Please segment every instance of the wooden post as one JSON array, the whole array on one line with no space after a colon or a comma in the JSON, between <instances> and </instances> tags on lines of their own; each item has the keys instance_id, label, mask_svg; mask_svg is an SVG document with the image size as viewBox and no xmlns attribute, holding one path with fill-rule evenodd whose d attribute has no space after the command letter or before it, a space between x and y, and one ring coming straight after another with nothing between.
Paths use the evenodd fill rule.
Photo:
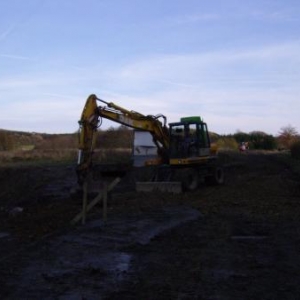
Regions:
<instances>
[{"instance_id":1,"label":"wooden post","mask_svg":"<svg viewBox=\"0 0 300 300\"><path fill-rule=\"evenodd\" d=\"M86 216L86 213L92 209L98 202L100 202L103 196L103 191L100 191L98 195L86 206L86 210L83 209L80 213L77 214L71 222L72 225L74 225L79 221L82 219L82 223L84 224ZM112 190L120 181L121 179L118 177L117 177L108 185L107 190L108 191ZM86 188L86 194L87 192L87 186ZM87 194L86 196L86 201L87 199ZM84 216L84 212L85 210L85 214Z\"/></svg>"},{"instance_id":2,"label":"wooden post","mask_svg":"<svg viewBox=\"0 0 300 300\"><path fill-rule=\"evenodd\" d=\"M108 192L108 188L106 180L104 183L103 190L103 219L105 223L107 220L107 204Z\"/></svg>"},{"instance_id":3,"label":"wooden post","mask_svg":"<svg viewBox=\"0 0 300 300\"><path fill-rule=\"evenodd\" d=\"M87 209L88 193L88 184L86 179L85 182L83 184L83 198L82 215L82 224L85 224L86 218Z\"/></svg>"}]
</instances>

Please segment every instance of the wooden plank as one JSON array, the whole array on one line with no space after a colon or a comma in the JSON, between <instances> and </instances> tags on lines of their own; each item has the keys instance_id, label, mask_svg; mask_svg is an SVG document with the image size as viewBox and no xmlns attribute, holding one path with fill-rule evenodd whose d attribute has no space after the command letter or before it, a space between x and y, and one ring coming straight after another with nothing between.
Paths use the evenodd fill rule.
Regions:
<instances>
[{"instance_id":1,"label":"wooden plank","mask_svg":"<svg viewBox=\"0 0 300 300\"><path fill-rule=\"evenodd\" d=\"M87 209L87 204L88 198L87 200L88 192L88 185L87 180L86 180L83 185L83 198L82 215L82 224L85 224Z\"/></svg>"},{"instance_id":2,"label":"wooden plank","mask_svg":"<svg viewBox=\"0 0 300 300\"><path fill-rule=\"evenodd\" d=\"M103 221L106 222L107 220L107 205L108 189L107 182L104 182L103 191Z\"/></svg>"},{"instance_id":3,"label":"wooden plank","mask_svg":"<svg viewBox=\"0 0 300 300\"><path fill-rule=\"evenodd\" d=\"M103 191L100 191L98 195L88 204L86 208L86 212L90 211L98 202L100 202L103 196ZM107 192L110 191L120 182L121 178L117 177L109 184L107 188ZM71 222L72 225L76 224L79 221L83 218L83 211L81 211L81 212L77 214Z\"/></svg>"}]
</instances>

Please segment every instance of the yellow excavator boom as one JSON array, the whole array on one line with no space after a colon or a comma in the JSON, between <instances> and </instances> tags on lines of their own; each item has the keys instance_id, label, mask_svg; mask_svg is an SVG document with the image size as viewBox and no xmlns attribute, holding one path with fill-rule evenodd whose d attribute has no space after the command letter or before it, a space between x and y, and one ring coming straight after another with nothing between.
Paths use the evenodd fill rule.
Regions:
<instances>
[{"instance_id":1,"label":"yellow excavator boom","mask_svg":"<svg viewBox=\"0 0 300 300\"><path fill-rule=\"evenodd\" d=\"M83 178L85 176L87 171L91 166L97 128L101 125L102 117L127 126L136 129L147 131L151 133L155 144L158 150L158 154L162 163L167 161L168 159L167 155L169 146L169 136L168 129L166 125L166 117L162 114L155 116L142 114L134 111L130 111L111 102L107 102L96 97L96 95L92 94L87 99L80 118L79 123L80 127L79 132L79 147L77 174L81 173ZM104 106L98 105L97 102L104 103ZM160 119L164 119L161 123Z\"/></svg>"}]
</instances>

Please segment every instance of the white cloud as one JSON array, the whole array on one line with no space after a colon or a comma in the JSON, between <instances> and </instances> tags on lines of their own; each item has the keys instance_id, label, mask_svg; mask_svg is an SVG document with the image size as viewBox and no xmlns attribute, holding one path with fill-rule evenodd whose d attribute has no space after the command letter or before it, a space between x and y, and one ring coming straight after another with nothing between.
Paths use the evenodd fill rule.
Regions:
<instances>
[{"instance_id":1,"label":"white cloud","mask_svg":"<svg viewBox=\"0 0 300 300\"><path fill-rule=\"evenodd\" d=\"M292 120L293 126L299 123L297 113L300 109L300 104L297 98L300 92L299 81L299 72L291 70L289 65L297 66L299 56L295 55L299 49L299 42L295 42L282 45L273 45L258 49L228 53L220 52L205 55L176 55L153 58L128 65L113 74L119 74L116 90L124 88L127 93L126 99L121 97L118 98L126 108L133 108L133 104L138 105L139 111L143 113L148 112L152 114L159 113L166 114L170 122L177 121L181 116L199 114L207 120L212 120L211 126L216 129L216 132L233 133L237 129L248 131L259 129L274 134L278 132L279 121ZM251 68L255 63L259 69L258 75L242 70L237 69L226 78L226 71L241 64L248 64ZM141 90L137 97L129 97L135 94L136 88ZM152 89L146 89L143 97L142 90L148 86ZM218 67L223 67L219 74ZM214 74L221 75L214 78ZM206 72L209 76L206 79ZM157 88L153 89L154 84ZM264 68L268 69L266 73Z\"/></svg>"},{"instance_id":2,"label":"white cloud","mask_svg":"<svg viewBox=\"0 0 300 300\"><path fill-rule=\"evenodd\" d=\"M172 24L183 25L181 24L195 23L199 22L214 21L220 19L220 15L219 15L215 13L195 13L191 14L187 14L174 17L168 18L167 22L168 21Z\"/></svg>"},{"instance_id":3,"label":"white cloud","mask_svg":"<svg viewBox=\"0 0 300 300\"><path fill-rule=\"evenodd\" d=\"M248 74L246 69L240 69L249 67L249 73L255 65L259 70L267 71L268 74L276 72L277 68L284 69L282 62L288 63L299 63L300 41L296 41L289 43L266 46L249 50L218 51L207 53L157 56L134 62L125 66L120 69L111 71L110 77L118 78L121 84L126 84L133 85L134 82L140 84L148 84L154 81L160 81L163 83L169 83L173 85L193 85L197 83L201 84L201 81L216 80L220 75L225 79L228 75L231 76L236 73L234 80L238 78L241 73L243 73L241 79ZM281 77L281 73L275 75ZM287 67L286 72L290 71ZM272 80L277 78L273 76Z\"/></svg>"},{"instance_id":4,"label":"white cloud","mask_svg":"<svg viewBox=\"0 0 300 300\"><path fill-rule=\"evenodd\" d=\"M3 105L0 114L0 128L11 129L26 131L45 132L60 133L73 132L78 129L78 122L84 103L80 98L69 99L55 98L51 96L45 96L41 99L27 99L25 103L21 98L17 101Z\"/></svg>"},{"instance_id":5,"label":"white cloud","mask_svg":"<svg viewBox=\"0 0 300 300\"><path fill-rule=\"evenodd\" d=\"M10 59L25 60L32 60L31 58L24 56L19 55L7 54L0 54L0 57L8 58Z\"/></svg>"},{"instance_id":6,"label":"white cloud","mask_svg":"<svg viewBox=\"0 0 300 300\"><path fill-rule=\"evenodd\" d=\"M255 10L250 13L250 16L257 20L263 20L277 22L282 22L295 21L299 20L299 18L297 14L296 16L294 11L285 9L283 12L283 10L279 11L269 11L259 10Z\"/></svg>"},{"instance_id":7,"label":"white cloud","mask_svg":"<svg viewBox=\"0 0 300 300\"><path fill-rule=\"evenodd\" d=\"M290 43L266 46L261 48L193 54L155 56L135 61L120 68L115 67L98 70L97 66L79 72L66 66L58 70L41 70L37 73L25 74L7 78L3 74L0 83L0 102L3 106L0 112L1 128L10 128L18 125L20 130L26 125L31 131L74 132L86 99L90 93L96 93L98 97L121 106L129 110L134 110L146 115L150 114L155 115L161 113L167 116L169 122L177 121L181 116L200 115L209 123L209 128L219 133L232 133L239 129L247 131L260 129L264 131L276 134L280 124L289 123L297 127L298 119L296 112L300 111L300 104L297 98L300 92L298 72L300 43L296 41Z\"/></svg>"},{"instance_id":8,"label":"white cloud","mask_svg":"<svg viewBox=\"0 0 300 300\"><path fill-rule=\"evenodd\" d=\"M15 25L11 25L10 27L3 31L0 35L0 42L4 41L14 30L15 29Z\"/></svg>"}]
</instances>

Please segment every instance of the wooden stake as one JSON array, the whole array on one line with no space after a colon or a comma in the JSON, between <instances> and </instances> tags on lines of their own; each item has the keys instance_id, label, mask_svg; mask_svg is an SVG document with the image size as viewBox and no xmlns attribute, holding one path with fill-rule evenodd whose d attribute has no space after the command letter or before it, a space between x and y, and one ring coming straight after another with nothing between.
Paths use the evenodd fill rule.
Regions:
<instances>
[{"instance_id":1,"label":"wooden stake","mask_svg":"<svg viewBox=\"0 0 300 300\"><path fill-rule=\"evenodd\" d=\"M103 191L98 192L100 193L86 206L85 214L86 213L89 211L102 199L103 195ZM87 215L83 216L84 212L84 210L81 211L81 212L77 214L71 222L72 225L74 225L79 221L82 219L82 223L84 217L84 222ZM118 177L117 177L108 185L107 190L108 191L112 190L120 181L121 179ZM87 193L87 189L86 187L86 191ZM86 198L87 200L87 195Z\"/></svg>"},{"instance_id":2,"label":"wooden stake","mask_svg":"<svg viewBox=\"0 0 300 300\"><path fill-rule=\"evenodd\" d=\"M108 188L106 180L104 183L103 190L103 219L105 223L107 220L107 204L108 192Z\"/></svg>"},{"instance_id":3,"label":"wooden stake","mask_svg":"<svg viewBox=\"0 0 300 300\"><path fill-rule=\"evenodd\" d=\"M83 198L82 215L82 224L85 224L87 210L88 192L88 185L87 180L86 180L83 185Z\"/></svg>"}]
</instances>

